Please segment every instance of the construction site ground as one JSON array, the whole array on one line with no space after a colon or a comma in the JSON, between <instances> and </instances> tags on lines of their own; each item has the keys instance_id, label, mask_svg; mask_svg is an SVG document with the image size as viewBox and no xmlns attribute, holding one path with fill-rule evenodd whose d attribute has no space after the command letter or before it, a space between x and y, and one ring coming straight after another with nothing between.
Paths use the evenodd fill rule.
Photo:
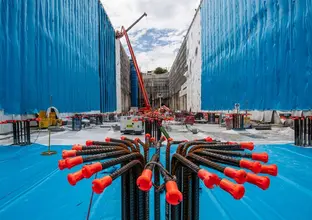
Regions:
<instances>
[{"instance_id":1,"label":"construction site ground","mask_svg":"<svg viewBox=\"0 0 312 220\"><path fill-rule=\"evenodd\" d=\"M272 144L293 143L294 137L294 130L288 127L272 126L272 130L257 130L253 129L237 130L226 130L226 128L216 124L195 124L192 126L188 126L188 130L185 125L181 125L176 122L172 122L164 125L171 137L175 140L190 140L197 139L209 136L215 139L225 141L237 141L235 142L251 141L257 144ZM102 141L107 137L118 138L122 135L119 130L115 131L113 128L114 125L118 125L118 122L113 122L109 123L105 123L101 126L92 125L79 131L72 131L70 127L64 127L65 131L55 132L51 132L51 145L63 145L84 144L86 140L93 140ZM41 131L32 130L31 142L39 144L48 145L49 138L48 137L48 130L39 130ZM0 137L0 145L7 145L12 144L12 139L2 139L11 135ZM124 135L133 139L137 137L144 139L144 134L142 135ZM198 134L193 134L190 130L194 130L198 130Z\"/></svg>"},{"instance_id":2,"label":"construction site ground","mask_svg":"<svg viewBox=\"0 0 312 220\"><path fill-rule=\"evenodd\" d=\"M24 147L10 146L11 139L1 140L0 145L0 170L2 174L0 178L0 219L43 219L47 220L58 219L86 219L90 202L92 181L94 177L81 181L75 186L69 185L66 178L67 174L80 170L81 166L68 170L60 171L57 165L63 149L70 149L72 144L83 144L87 139L98 140L103 140L107 137L120 138L121 134L110 127L117 123L109 123L103 128L96 126L76 132L67 129L63 132L51 133L51 149L57 151L57 155L49 156L41 156L40 153L47 150L48 138L48 131L34 132L32 136L33 145ZM272 219L289 219L308 220L312 214L311 204L312 196L312 191L310 186L312 161L312 149L293 146L293 130L289 128L274 127L268 131L245 130L241 131L226 130L218 125L201 124L190 127L201 131L194 135L183 125L170 125L170 135L177 140L200 138L210 136L217 139L232 141L252 141L256 142L255 151L260 152L266 151L270 155L269 164L277 164L280 174L275 178L271 178L271 186L268 190L264 191L252 185L246 184L246 193L242 200L237 201L219 188L207 189L201 182L200 191L200 219L259 219L263 220ZM100 195L94 194L93 202L90 211L90 219L103 219L108 220L121 219L120 194L120 177ZM117 166L100 173L99 177L110 174ZM165 149L161 148L161 163L165 162ZM150 203L151 217L153 216L153 203ZM177 146L172 146L171 155L175 152ZM153 187L149 194L153 202ZM139 137L143 138L143 135L139 136L126 135L131 138ZM165 219L163 208L161 214L161 219ZM150 154L151 156L156 149L152 148ZM160 193L163 198L165 193ZM165 199L160 199L164 203Z\"/></svg>"}]
</instances>

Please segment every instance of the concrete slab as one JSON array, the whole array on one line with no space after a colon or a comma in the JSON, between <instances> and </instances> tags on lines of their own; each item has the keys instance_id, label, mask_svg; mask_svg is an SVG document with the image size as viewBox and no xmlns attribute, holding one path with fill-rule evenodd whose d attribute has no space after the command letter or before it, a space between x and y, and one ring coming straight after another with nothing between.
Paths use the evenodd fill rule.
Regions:
<instances>
[{"instance_id":1,"label":"concrete slab","mask_svg":"<svg viewBox=\"0 0 312 220\"><path fill-rule=\"evenodd\" d=\"M258 144L288 143L292 143L294 139L293 135L294 131L290 128L286 127L272 127L272 130L260 131L253 129L248 129L240 131L228 130L218 125L210 124L196 124L192 126L189 126L190 130L195 129L199 130L198 134L194 134L187 129L184 125L179 125L175 123L170 123L165 126L169 126L171 131L169 132L170 136L176 140L189 140L201 138L209 136L215 139L225 141L235 141L239 142L246 141L252 141ZM99 126L93 126L89 128L86 128L80 131L72 131L68 128L65 127L66 130L62 132L51 132L51 145L61 145L84 144L86 140L96 140L100 141L105 139L107 137L118 138L122 135L119 131L115 131L110 126L119 123L105 123L107 126L103 128ZM35 131L31 136L32 142L44 145L48 145L49 138L48 131L44 130L37 132ZM12 144L12 139L8 139L0 140L0 145L8 145ZM143 139L145 135L124 135L133 139L138 137Z\"/></svg>"}]
</instances>

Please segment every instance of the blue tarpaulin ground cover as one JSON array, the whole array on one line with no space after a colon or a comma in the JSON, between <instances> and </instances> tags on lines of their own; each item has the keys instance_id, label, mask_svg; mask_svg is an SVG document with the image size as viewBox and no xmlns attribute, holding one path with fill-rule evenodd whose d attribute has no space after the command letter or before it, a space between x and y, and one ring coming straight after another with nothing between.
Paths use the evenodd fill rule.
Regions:
<instances>
[{"instance_id":1,"label":"blue tarpaulin ground cover","mask_svg":"<svg viewBox=\"0 0 312 220\"><path fill-rule=\"evenodd\" d=\"M91 193L91 183L93 178L79 182L75 187L69 185L66 178L68 173L76 171L81 167L63 171L58 171L57 162L61 156L61 150L70 148L70 146L51 146L59 154L52 156L40 156L41 152L46 150L46 146L36 145L25 147L18 147L6 146L0 147L0 219L30 219L34 220L75 219L86 219ZM249 219L258 219L265 220L269 219L300 220L310 219L312 212L312 191L311 186L312 174L311 170L312 164L312 149L300 148L290 145L257 145L255 151L267 151L270 156L270 163L277 163L279 170L278 177L271 177L271 186L266 192L252 185L245 184L246 193L243 199L238 201L233 199L230 195L218 188L210 190L201 185L200 196L200 219L206 220L211 219L230 219L234 220ZM94 194L90 215L90 219L103 219L108 220L121 219L120 198L120 177L100 195ZM164 164L165 152L163 148L160 154ZM161 206L164 207L164 194L162 194L162 202ZM153 216L153 207L151 203L151 216ZM162 210L162 219L164 219L164 210ZM173 146L172 153L177 149ZM106 174L101 174L100 177Z\"/></svg>"}]
</instances>

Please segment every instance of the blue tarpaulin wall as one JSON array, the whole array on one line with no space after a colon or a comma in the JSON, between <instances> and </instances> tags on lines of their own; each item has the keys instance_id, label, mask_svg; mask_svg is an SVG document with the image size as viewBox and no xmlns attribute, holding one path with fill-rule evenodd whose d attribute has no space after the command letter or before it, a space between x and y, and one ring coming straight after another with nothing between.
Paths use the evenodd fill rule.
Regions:
<instances>
[{"instance_id":1,"label":"blue tarpaulin wall","mask_svg":"<svg viewBox=\"0 0 312 220\"><path fill-rule=\"evenodd\" d=\"M131 88L131 106L134 107L138 107L138 98L139 94L138 81L137 73L136 72L133 61L131 59L130 62L130 72Z\"/></svg>"},{"instance_id":2,"label":"blue tarpaulin wall","mask_svg":"<svg viewBox=\"0 0 312 220\"><path fill-rule=\"evenodd\" d=\"M100 31L99 29L100 37L99 51L100 57L100 84L101 112L112 112L116 110L117 106L116 86L116 82L115 47L115 32L105 11L103 7L100 4L99 9Z\"/></svg>"},{"instance_id":3,"label":"blue tarpaulin wall","mask_svg":"<svg viewBox=\"0 0 312 220\"><path fill-rule=\"evenodd\" d=\"M1 174L0 179L0 219L29 219L33 220L78 219L86 219L90 200L93 177L78 182L76 186L71 186L67 181L67 174L78 171L82 166L75 167L70 170L60 171L57 166L57 162L61 157L62 150L72 148L68 146L52 146L52 150L56 150L59 154L51 156L40 156L41 152L47 150L47 146L33 145L25 147L0 146L0 170ZM239 220L244 219L271 220L295 220L310 220L312 214L311 205L312 197L311 182L312 175L310 171L312 164L312 149L295 147L290 145L259 145L254 149L259 152L267 151L270 155L269 164L277 164L279 171L278 177L271 177L271 185L269 189L264 191L251 184L245 183L246 192L244 197L239 202L218 187L211 190L205 187L201 180L200 201L200 220ZM92 205L90 211L90 220L97 220L101 219L110 220L121 219L121 201L120 178L118 178L101 194L94 194ZM161 219L165 219L165 194L164 191L161 195ZM115 169L107 169L96 177L100 178L109 174ZM154 203L150 202L150 219L154 219ZM165 165L165 148L161 148L161 162ZM150 201L153 201L154 187L150 192ZM171 155L176 151L177 146L172 146ZM150 148L150 158L156 149ZM205 167L210 173L214 171Z\"/></svg>"},{"instance_id":4,"label":"blue tarpaulin wall","mask_svg":"<svg viewBox=\"0 0 312 220\"><path fill-rule=\"evenodd\" d=\"M114 110L114 104L115 90L107 92L112 94L106 94L114 101L100 100L99 61L104 69L101 73L103 77L109 77L109 82L101 81L101 85L114 82L111 75L115 75L112 69L115 64L114 47L106 38L113 37L112 26L107 20L103 19L105 12L100 11L102 20L100 20L97 0L86 1L74 0L48 0L44 1L36 0L13 1L9 0L1 0L0 6L0 105L7 114L16 114L31 113L37 110L45 109L50 106L50 99L52 95L52 104L62 112L81 112L93 110L100 110L100 101L104 102L103 106L110 110ZM101 36L102 52L111 55L100 61L99 56L99 22L106 28L102 30ZM102 73L107 71L106 76ZM112 106L107 107L110 103Z\"/></svg>"},{"instance_id":5,"label":"blue tarpaulin wall","mask_svg":"<svg viewBox=\"0 0 312 220\"><path fill-rule=\"evenodd\" d=\"M240 103L241 108L262 110L269 109L283 110L300 109L312 109L312 103L312 0L269 0L265 1L259 0L203 0L201 11L202 43L202 110L225 110L234 108L234 103Z\"/></svg>"}]
</instances>

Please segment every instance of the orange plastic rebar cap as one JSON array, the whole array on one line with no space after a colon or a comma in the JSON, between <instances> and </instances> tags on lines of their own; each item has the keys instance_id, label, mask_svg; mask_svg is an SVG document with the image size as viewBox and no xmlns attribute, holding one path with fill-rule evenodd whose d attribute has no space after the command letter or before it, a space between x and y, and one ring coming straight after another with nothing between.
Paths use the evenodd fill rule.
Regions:
<instances>
[{"instance_id":1,"label":"orange plastic rebar cap","mask_svg":"<svg viewBox=\"0 0 312 220\"><path fill-rule=\"evenodd\" d=\"M146 169L142 172L141 176L139 176L136 182L138 187L139 187L140 190L145 191L149 191L151 189L152 185L152 176L153 174L151 170L147 169Z\"/></svg>"},{"instance_id":2,"label":"orange plastic rebar cap","mask_svg":"<svg viewBox=\"0 0 312 220\"><path fill-rule=\"evenodd\" d=\"M76 155L76 150L63 150L62 153L62 158L65 159L69 157L75 157Z\"/></svg>"},{"instance_id":3,"label":"orange plastic rebar cap","mask_svg":"<svg viewBox=\"0 0 312 220\"><path fill-rule=\"evenodd\" d=\"M98 163L94 163L90 165L87 165L83 166L82 171L82 173L85 178L89 178L94 174L102 170L102 166L100 162L96 162Z\"/></svg>"},{"instance_id":4,"label":"orange plastic rebar cap","mask_svg":"<svg viewBox=\"0 0 312 220\"><path fill-rule=\"evenodd\" d=\"M249 173L247 175L247 182L248 182L255 185L264 190L268 189L270 184L270 179L267 177L263 176L259 176L255 174Z\"/></svg>"},{"instance_id":5,"label":"orange plastic rebar cap","mask_svg":"<svg viewBox=\"0 0 312 220\"><path fill-rule=\"evenodd\" d=\"M207 142L212 142L214 140L210 137L206 137L205 140Z\"/></svg>"},{"instance_id":6,"label":"orange plastic rebar cap","mask_svg":"<svg viewBox=\"0 0 312 220\"><path fill-rule=\"evenodd\" d=\"M251 151L254 149L254 144L251 142L243 142L241 143L240 144L241 148L243 149L247 149Z\"/></svg>"},{"instance_id":7,"label":"orange plastic rebar cap","mask_svg":"<svg viewBox=\"0 0 312 220\"><path fill-rule=\"evenodd\" d=\"M169 204L174 205L178 205L183 199L182 193L179 190L175 181L169 181L165 184L167 193L166 194L166 200Z\"/></svg>"},{"instance_id":8,"label":"orange plastic rebar cap","mask_svg":"<svg viewBox=\"0 0 312 220\"><path fill-rule=\"evenodd\" d=\"M135 138L134 141L136 142L140 141L140 138Z\"/></svg>"},{"instance_id":9,"label":"orange plastic rebar cap","mask_svg":"<svg viewBox=\"0 0 312 220\"><path fill-rule=\"evenodd\" d=\"M77 185L75 184L84 178L84 177L81 170L80 170L76 172L71 174L68 174L67 178L69 183L74 186Z\"/></svg>"},{"instance_id":10,"label":"orange plastic rebar cap","mask_svg":"<svg viewBox=\"0 0 312 220\"><path fill-rule=\"evenodd\" d=\"M92 181L92 189L95 193L99 194L103 192L105 189L106 188L110 185L111 185L113 180L112 179L110 176L106 176L100 179L96 179Z\"/></svg>"},{"instance_id":11,"label":"orange plastic rebar cap","mask_svg":"<svg viewBox=\"0 0 312 220\"><path fill-rule=\"evenodd\" d=\"M247 174L245 170L237 170L233 168L229 167L226 167L224 170L224 174L228 177L229 177L235 180L237 183L242 184L246 182L246 178Z\"/></svg>"},{"instance_id":12,"label":"orange plastic rebar cap","mask_svg":"<svg viewBox=\"0 0 312 220\"><path fill-rule=\"evenodd\" d=\"M269 158L268 154L264 152L262 153L252 153L252 159L255 160L261 161L265 163L267 163Z\"/></svg>"},{"instance_id":13,"label":"orange plastic rebar cap","mask_svg":"<svg viewBox=\"0 0 312 220\"><path fill-rule=\"evenodd\" d=\"M268 174L273 176L277 176L278 172L278 170L277 165L273 164L271 165L262 165L260 173L263 173Z\"/></svg>"},{"instance_id":14,"label":"orange plastic rebar cap","mask_svg":"<svg viewBox=\"0 0 312 220\"><path fill-rule=\"evenodd\" d=\"M259 173L261 170L262 164L261 166L260 162L256 161L251 161L243 159L241 159L240 162L240 166L241 168L245 168L250 170L255 173Z\"/></svg>"},{"instance_id":15,"label":"orange plastic rebar cap","mask_svg":"<svg viewBox=\"0 0 312 220\"><path fill-rule=\"evenodd\" d=\"M221 188L232 195L234 199L238 200L242 198L243 197L245 193L245 189L243 185L233 183L230 181L226 179L222 179L220 182L220 188Z\"/></svg>"},{"instance_id":16,"label":"orange plastic rebar cap","mask_svg":"<svg viewBox=\"0 0 312 220\"><path fill-rule=\"evenodd\" d=\"M66 160L59 160L58 162L58 166L60 170L64 170L63 169L67 168L65 161Z\"/></svg>"},{"instance_id":17,"label":"orange plastic rebar cap","mask_svg":"<svg viewBox=\"0 0 312 220\"><path fill-rule=\"evenodd\" d=\"M213 174L203 169L200 169L197 174L199 178L203 181L206 187L211 189L215 187L214 186L219 184L220 180L220 178L215 174Z\"/></svg>"},{"instance_id":18,"label":"orange plastic rebar cap","mask_svg":"<svg viewBox=\"0 0 312 220\"><path fill-rule=\"evenodd\" d=\"M86 146L90 146L93 145L93 141L91 140L87 140L86 142Z\"/></svg>"},{"instance_id":19,"label":"orange plastic rebar cap","mask_svg":"<svg viewBox=\"0 0 312 220\"><path fill-rule=\"evenodd\" d=\"M76 144L72 146L72 150L78 150L76 151L82 150L82 145L78 144Z\"/></svg>"},{"instance_id":20,"label":"orange plastic rebar cap","mask_svg":"<svg viewBox=\"0 0 312 220\"><path fill-rule=\"evenodd\" d=\"M78 157L68 158L65 160L65 163L68 169L71 169L73 167L83 163L83 159L82 156L76 156Z\"/></svg>"}]
</instances>

